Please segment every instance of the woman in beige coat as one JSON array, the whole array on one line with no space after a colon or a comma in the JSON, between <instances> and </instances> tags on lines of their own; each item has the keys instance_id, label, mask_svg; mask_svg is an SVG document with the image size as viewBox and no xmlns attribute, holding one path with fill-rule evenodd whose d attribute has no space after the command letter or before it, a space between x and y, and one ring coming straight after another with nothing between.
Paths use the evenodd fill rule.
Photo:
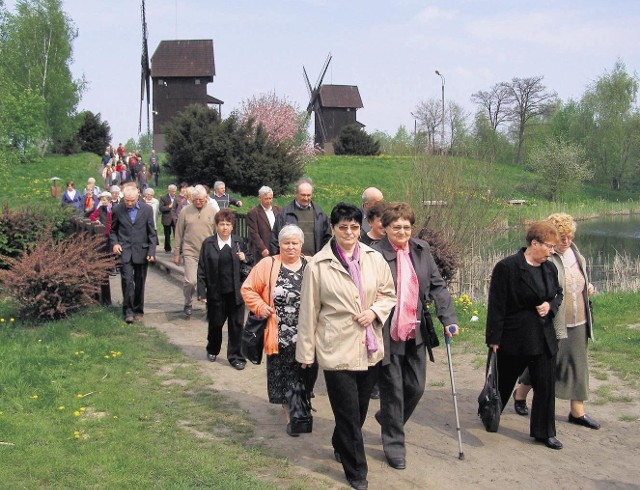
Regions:
<instances>
[{"instance_id":1,"label":"woman in beige coat","mask_svg":"<svg viewBox=\"0 0 640 490\"><path fill-rule=\"evenodd\" d=\"M336 459L341 462L347 479L354 489L368 489L367 474L368 470L361 428L366 418L371 391L377 379L380 363L384 355L382 326L396 303L396 295L390 269L382 255L358 241L362 216L361 210L351 204L339 203L331 212L330 221L333 237L313 258L305 271L302 287L296 356L304 369L310 367L316 359L323 370L328 394L335 420L332 442Z\"/></svg>"}]
</instances>

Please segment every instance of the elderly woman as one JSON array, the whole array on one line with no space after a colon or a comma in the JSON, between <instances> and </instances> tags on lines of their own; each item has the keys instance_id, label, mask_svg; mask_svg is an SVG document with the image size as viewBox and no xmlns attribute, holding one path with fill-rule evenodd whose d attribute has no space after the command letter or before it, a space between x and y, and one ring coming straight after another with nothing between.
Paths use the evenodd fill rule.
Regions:
<instances>
[{"instance_id":1,"label":"elderly woman","mask_svg":"<svg viewBox=\"0 0 640 490\"><path fill-rule=\"evenodd\" d=\"M369 208L366 212L366 219L370 227L369 231L365 233L363 229L361 232L360 241L365 244L370 246L380 241L385 235L385 230L382 224L382 215L389 205L386 201L380 201Z\"/></svg>"},{"instance_id":2,"label":"elderly woman","mask_svg":"<svg viewBox=\"0 0 640 490\"><path fill-rule=\"evenodd\" d=\"M432 327L430 316L425 310L427 301L435 301L437 316L445 327L444 332L447 336L458 335L457 319L451 296L439 272L427 242L411 237L415 218L413 210L407 203L392 203L384 212L381 219L386 235L373 247L380 251L389 265L396 287L398 303L393 313L384 325L383 332L385 354L380 374L380 410L375 417L381 425L382 444L387 461L393 469L404 469L406 465L406 454L404 426L412 414L424 392L426 380L426 351L432 359L430 336L427 329Z\"/></svg>"},{"instance_id":3,"label":"elderly woman","mask_svg":"<svg viewBox=\"0 0 640 490\"><path fill-rule=\"evenodd\" d=\"M244 370L246 361L241 352L241 337L244 315L244 304L241 294L240 263L253 264L253 257L248 253L246 241L239 236L232 234L236 219L235 214L226 208L215 215L216 234L205 239L202 244L199 257L197 277L197 293L199 300L207 304L208 331L207 356L209 361L214 362L220 353L222 341L222 327L227 321L228 329L227 360L236 370Z\"/></svg>"},{"instance_id":4,"label":"elderly woman","mask_svg":"<svg viewBox=\"0 0 640 490\"><path fill-rule=\"evenodd\" d=\"M563 299L563 293L558 278L558 269L549 259L559 240L558 230L548 221L537 221L530 226L526 235L527 247L498 262L494 268L490 282L486 328L486 343L497 355L499 389L503 408L507 404L519 375L528 367L534 389L530 425L530 436L552 449L561 449L563 444L556 438L555 421L555 368L558 345L553 324L553 320Z\"/></svg>"},{"instance_id":5,"label":"elderly woman","mask_svg":"<svg viewBox=\"0 0 640 490\"><path fill-rule=\"evenodd\" d=\"M586 267L586 261L573 242L577 225L570 215L563 213L555 213L546 218L558 229L560 239L550 260L555 264L558 270L558 280L564 291L564 299L553 321L559 344L556 367L555 397L571 401L568 422L598 430L601 424L585 413L584 402L588 397L589 387L589 375L587 359L587 342L594 339L591 313L588 296L595 292L594 286L589 282ZM526 369L520 379L521 383L514 394L516 413L527 415L526 397L531 387L530 375Z\"/></svg>"},{"instance_id":6,"label":"elderly woman","mask_svg":"<svg viewBox=\"0 0 640 490\"><path fill-rule=\"evenodd\" d=\"M379 253L359 242L362 211L351 204L339 203L331 210L330 221L333 237L311 260L304 274L296 351L296 359L304 369L311 367L316 358L324 373L327 390L335 421L332 442L336 459L341 462L347 479L353 488L366 489L368 469L361 430L367 414L370 396L384 353L382 338L382 326L396 302L392 276L387 264Z\"/></svg>"},{"instance_id":7,"label":"elderly woman","mask_svg":"<svg viewBox=\"0 0 640 490\"><path fill-rule=\"evenodd\" d=\"M158 199L155 198L155 192L153 188L147 187L143 193L143 198L144 202L151 206L153 210L154 214L154 222L157 231L157 221L160 213L159 208L160 204Z\"/></svg>"},{"instance_id":8,"label":"elderly woman","mask_svg":"<svg viewBox=\"0 0 640 490\"><path fill-rule=\"evenodd\" d=\"M302 279L307 260L301 253L305 235L297 225L285 225L278 236L280 254L260 261L252 270L241 289L241 293L247 307L258 317L268 318L265 336L265 351L267 355L267 390L270 403L283 405L287 420L287 433L292 436L298 436L292 430L289 421L289 409L285 399L285 394L301 376L295 357Z\"/></svg>"}]
</instances>

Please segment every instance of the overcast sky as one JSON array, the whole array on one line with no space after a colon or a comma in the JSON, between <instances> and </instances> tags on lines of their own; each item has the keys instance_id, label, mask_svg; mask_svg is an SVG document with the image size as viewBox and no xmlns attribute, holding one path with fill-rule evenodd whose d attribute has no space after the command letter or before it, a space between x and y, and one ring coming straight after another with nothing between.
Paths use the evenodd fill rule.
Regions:
<instances>
[{"instance_id":1,"label":"overcast sky","mask_svg":"<svg viewBox=\"0 0 640 490\"><path fill-rule=\"evenodd\" d=\"M419 101L441 96L441 79L434 72L438 69L446 79L446 99L455 101L473 111L470 94L511 78L544 75L544 84L565 100L580 97L588 86L621 59L631 74L637 71L640 60L640 2L636 0L593 1L589 0L458 0L436 1L394 0L146 0L150 57L161 40L186 39L213 39L216 76L207 93L223 100L223 117L239 107L241 100L272 91L303 109L309 101L301 70L304 64L313 85L329 51L333 57L324 83L358 85L364 106L356 116L369 133L378 130L393 134L401 124L413 128L412 112ZM63 7L80 32L74 44L73 76L86 78L88 87L79 107L100 114L111 126L114 144L137 136L140 86L141 28L139 0L63 0ZM14 1L5 3L11 11Z\"/></svg>"}]
</instances>

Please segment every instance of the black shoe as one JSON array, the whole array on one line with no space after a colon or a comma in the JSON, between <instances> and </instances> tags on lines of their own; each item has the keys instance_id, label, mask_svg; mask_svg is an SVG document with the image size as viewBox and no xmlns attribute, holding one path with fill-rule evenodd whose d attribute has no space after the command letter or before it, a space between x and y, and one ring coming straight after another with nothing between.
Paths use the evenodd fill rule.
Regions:
<instances>
[{"instance_id":1,"label":"black shoe","mask_svg":"<svg viewBox=\"0 0 640 490\"><path fill-rule=\"evenodd\" d=\"M192 314L192 309L191 305L185 305L183 311L185 316L190 317Z\"/></svg>"},{"instance_id":2,"label":"black shoe","mask_svg":"<svg viewBox=\"0 0 640 490\"><path fill-rule=\"evenodd\" d=\"M289 436L294 437L299 437L299 434L293 431L292 427L290 423L288 423L286 427L286 431Z\"/></svg>"},{"instance_id":3,"label":"black shoe","mask_svg":"<svg viewBox=\"0 0 640 490\"><path fill-rule=\"evenodd\" d=\"M376 384L373 389L370 396L370 399L372 399L376 400L380 398L380 390L377 384Z\"/></svg>"},{"instance_id":4,"label":"black shoe","mask_svg":"<svg viewBox=\"0 0 640 490\"><path fill-rule=\"evenodd\" d=\"M215 362L217 358L217 355L207 353L207 359L211 362Z\"/></svg>"},{"instance_id":5,"label":"black shoe","mask_svg":"<svg viewBox=\"0 0 640 490\"><path fill-rule=\"evenodd\" d=\"M245 368L246 364L245 362L236 360L231 362L232 367L233 367L237 370L242 370Z\"/></svg>"},{"instance_id":6,"label":"black shoe","mask_svg":"<svg viewBox=\"0 0 640 490\"><path fill-rule=\"evenodd\" d=\"M336 450L334 450L334 456L335 460L339 463L342 463L342 461L340 453Z\"/></svg>"},{"instance_id":7,"label":"black shoe","mask_svg":"<svg viewBox=\"0 0 640 490\"><path fill-rule=\"evenodd\" d=\"M368 488L368 481L365 479L358 479L356 480L350 480L349 483L351 487L357 490L367 490Z\"/></svg>"},{"instance_id":8,"label":"black shoe","mask_svg":"<svg viewBox=\"0 0 640 490\"><path fill-rule=\"evenodd\" d=\"M402 470L406 468L406 461L404 457L393 458L387 457L387 461L390 467L394 468L395 469Z\"/></svg>"},{"instance_id":9,"label":"black shoe","mask_svg":"<svg viewBox=\"0 0 640 490\"><path fill-rule=\"evenodd\" d=\"M568 417L568 422L574 424L579 425L590 428L596 430L600 429L601 425L596 421L590 417L586 414L580 417L575 417L570 413Z\"/></svg>"},{"instance_id":10,"label":"black shoe","mask_svg":"<svg viewBox=\"0 0 640 490\"><path fill-rule=\"evenodd\" d=\"M132 324L134 321L134 317L131 315L127 315L125 318L125 322L128 324Z\"/></svg>"},{"instance_id":11,"label":"black shoe","mask_svg":"<svg viewBox=\"0 0 640 490\"><path fill-rule=\"evenodd\" d=\"M536 441L544 443L546 447L556 450L559 450L563 448L563 444L556 438L555 437L543 438L539 438L535 438Z\"/></svg>"},{"instance_id":12,"label":"black shoe","mask_svg":"<svg viewBox=\"0 0 640 490\"><path fill-rule=\"evenodd\" d=\"M527 406L526 399L524 400L519 400L515 399L516 391L513 392L514 406L515 412L519 415L523 416L527 416L529 415L529 411Z\"/></svg>"}]
</instances>

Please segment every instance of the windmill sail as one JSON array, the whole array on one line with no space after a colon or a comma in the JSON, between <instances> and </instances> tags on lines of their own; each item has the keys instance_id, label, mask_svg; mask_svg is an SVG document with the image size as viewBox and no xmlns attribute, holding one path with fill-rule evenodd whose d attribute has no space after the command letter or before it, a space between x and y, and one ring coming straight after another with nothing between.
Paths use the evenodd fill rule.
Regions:
<instances>
[{"instance_id":1,"label":"windmill sail","mask_svg":"<svg viewBox=\"0 0 640 490\"><path fill-rule=\"evenodd\" d=\"M138 134L140 134L142 130L142 125L143 103L146 99L147 134L150 134L150 92L151 86L150 73L150 67L148 51L148 36L146 20L145 0L142 0L141 7L142 31L142 44L141 67L141 91L140 108Z\"/></svg>"}]
</instances>

